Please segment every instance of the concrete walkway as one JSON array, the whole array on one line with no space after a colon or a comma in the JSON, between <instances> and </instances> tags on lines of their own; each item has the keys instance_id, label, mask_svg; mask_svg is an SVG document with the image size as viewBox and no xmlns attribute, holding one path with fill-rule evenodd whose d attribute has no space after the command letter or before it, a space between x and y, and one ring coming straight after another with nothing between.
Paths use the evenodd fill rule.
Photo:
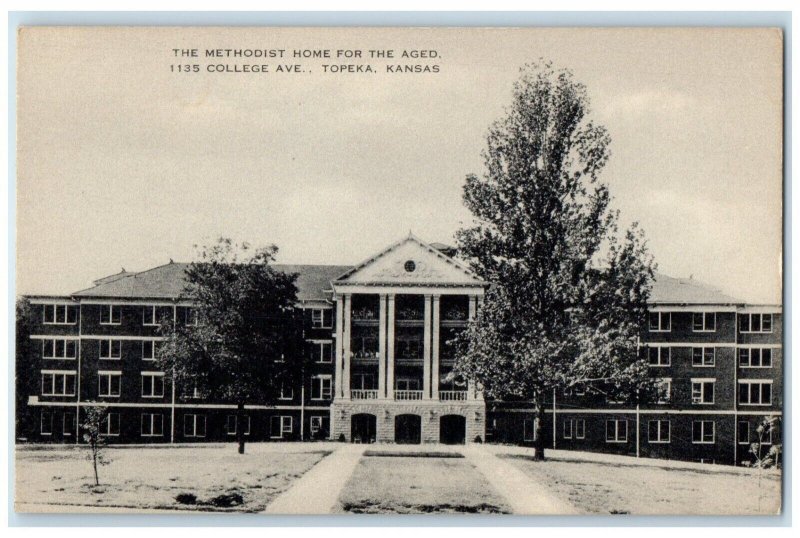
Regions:
<instances>
[{"instance_id":1,"label":"concrete walkway","mask_svg":"<svg viewBox=\"0 0 800 538\"><path fill-rule=\"evenodd\" d=\"M505 460L499 457L488 447L481 445L470 445L463 448L462 452L465 456L484 476L490 484L499 494L503 496L515 515L570 515L579 513L572 505L556 497L544 486L534 480Z\"/></svg>"},{"instance_id":2,"label":"concrete walkway","mask_svg":"<svg viewBox=\"0 0 800 538\"><path fill-rule=\"evenodd\" d=\"M354 444L342 445L332 453L324 458L295 482L290 488L275 499L268 505L263 513L268 514L328 514L333 512L336 506L339 495L345 484L352 474L362 455L367 445Z\"/></svg>"}]
</instances>

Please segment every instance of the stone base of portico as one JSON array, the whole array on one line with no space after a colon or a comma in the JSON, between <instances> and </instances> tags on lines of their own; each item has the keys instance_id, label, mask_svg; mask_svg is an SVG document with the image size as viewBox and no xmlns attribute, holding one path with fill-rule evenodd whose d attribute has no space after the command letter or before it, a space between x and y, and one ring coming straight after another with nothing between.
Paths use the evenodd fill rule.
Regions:
<instances>
[{"instance_id":1,"label":"stone base of portico","mask_svg":"<svg viewBox=\"0 0 800 538\"><path fill-rule=\"evenodd\" d=\"M473 443L479 437L482 443L485 439L486 408L483 400L450 401L428 400L405 401L391 400L357 400L335 399L331 406L331 439L338 440L343 436L346 442L354 441L351 432L351 420L354 415L371 415L375 417L375 441L383 443L396 443L396 418L402 415L418 416L420 425L420 440L421 444L439 443L442 417L460 416L464 418L465 433L464 440L466 444Z\"/></svg>"}]
</instances>

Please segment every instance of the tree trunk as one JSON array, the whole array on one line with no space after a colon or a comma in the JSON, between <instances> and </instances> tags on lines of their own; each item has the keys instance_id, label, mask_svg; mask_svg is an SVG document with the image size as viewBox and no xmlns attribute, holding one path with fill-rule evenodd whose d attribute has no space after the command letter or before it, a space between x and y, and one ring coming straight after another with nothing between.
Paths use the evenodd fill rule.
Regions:
<instances>
[{"instance_id":1,"label":"tree trunk","mask_svg":"<svg viewBox=\"0 0 800 538\"><path fill-rule=\"evenodd\" d=\"M97 464L97 451L96 447L92 447L93 457L93 464L95 479L96 486L99 486L98 465Z\"/></svg>"},{"instance_id":2,"label":"tree trunk","mask_svg":"<svg viewBox=\"0 0 800 538\"><path fill-rule=\"evenodd\" d=\"M245 419L244 414L244 403L239 403L237 407L236 424L236 438L238 445L238 454L245 454L245 443L244 428L243 428Z\"/></svg>"},{"instance_id":3,"label":"tree trunk","mask_svg":"<svg viewBox=\"0 0 800 538\"><path fill-rule=\"evenodd\" d=\"M545 461L545 440L543 434L543 422L545 419L545 414L541 402L537 401L535 404L534 429L534 459L538 461Z\"/></svg>"}]
</instances>

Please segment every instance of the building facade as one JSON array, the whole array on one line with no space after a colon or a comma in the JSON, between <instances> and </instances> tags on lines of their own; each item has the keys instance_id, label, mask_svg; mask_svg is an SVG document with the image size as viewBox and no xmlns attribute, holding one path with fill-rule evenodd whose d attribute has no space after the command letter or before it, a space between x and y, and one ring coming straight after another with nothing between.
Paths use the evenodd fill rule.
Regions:
<instances>
[{"instance_id":1,"label":"building facade","mask_svg":"<svg viewBox=\"0 0 800 538\"><path fill-rule=\"evenodd\" d=\"M459 384L452 379L453 353L447 344L477 312L487 285L440 244L429 245L411 235L356 266L275 265L275 269L298 274L298 306L303 310L303 332L311 367L301 381L285 384L275 405L247 405L246 439L254 441L338 440L352 442L443 443L495 442L533 444L533 409L528 401L486 401L473 384ZM745 460L759 421L766 415L781 415L783 387L782 318L780 306L750 306L690 279L675 279L659 275L652 292L649 324L642 331L642 352L648 354L652 375L663 381L659 402L638 407L607 401L588 386L552 396L543 430L549 446L562 449L593 450L652 457L733 463ZM172 263L139 273L124 272L98 280L93 287L65 297L31 296L30 346L17 357L17 439L24 442L78 442L80 416L85 407L101 404L110 408L104 431L111 443L167 443L233 440L237 426L235 406L208 401L190 387L176 387L155 365L158 320L167 315L176 325L197 323L192 305L181 301L186 264Z\"/></svg>"}]
</instances>

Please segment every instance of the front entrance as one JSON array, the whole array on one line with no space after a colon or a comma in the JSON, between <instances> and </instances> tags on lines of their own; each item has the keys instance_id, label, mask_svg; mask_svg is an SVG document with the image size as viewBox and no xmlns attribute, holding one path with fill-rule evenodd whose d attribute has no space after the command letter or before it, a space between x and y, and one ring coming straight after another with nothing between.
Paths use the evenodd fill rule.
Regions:
<instances>
[{"instance_id":1,"label":"front entrance","mask_svg":"<svg viewBox=\"0 0 800 538\"><path fill-rule=\"evenodd\" d=\"M421 444L421 419L420 415L406 414L395 416L395 442L398 444Z\"/></svg>"},{"instance_id":2,"label":"front entrance","mask_svg":"<svg viewBox=\"0 0 800 538\"><path fill-rule=\"evenodd\" d=\"M351 441L354 443L374 443L376 439L376 416L371 414L363 413L351 415Z\"/></svg>"},{"instance_id":3,"label":"front entrance","mask_svg":"<svg viewBox=\"0 0 800 538\"><path fill-rule=\"evenodd\" d=\"M440 420L440 443L445 444L465 444L466 436L466 418L460 415L443 415Z\"/></svg>"}]
</instances>

